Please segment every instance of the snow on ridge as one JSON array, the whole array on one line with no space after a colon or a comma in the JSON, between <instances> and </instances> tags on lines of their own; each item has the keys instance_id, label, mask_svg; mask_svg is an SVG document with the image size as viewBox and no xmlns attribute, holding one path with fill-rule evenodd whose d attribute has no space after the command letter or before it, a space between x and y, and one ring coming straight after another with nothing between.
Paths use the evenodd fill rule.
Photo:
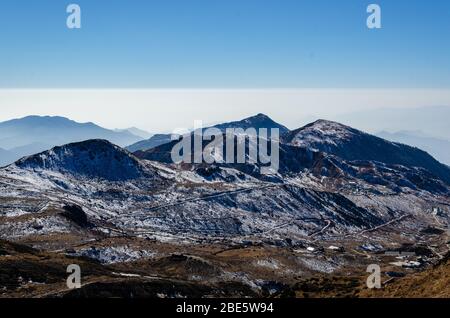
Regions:
<instances>
[{"instance_id":1,"label":"snow on ridge","mask_svg":"<svg viewBox=\"0 0 450 318\"><path fill-rule=\"evenodd\" d=\"M319 120L296 131L295 131L292 139L290 143L297 146L303 146L307 147L312 144L319 143L323 144L336 145L339 141L348 140L352 138L358 131L355 130L347 126L335 122L324 120ZM363 134L362 132L359 133Z\"/></svg>"},{"instance_id":2,"label":"snow on ridge","mask_svg":"<svg viewBox=\"0 0 450 318\"><path fill-rule=\"evenodd\" d=\"M89 140L84 142L70 144L54 148L50 150L34 155L23 158L13 165L26 170L38 171L43 170L53 171L109 180L110 181L121 181L139 178L145 176L148 170L139 160L125 150L104 140Z\"/></svg>"}]
</instances>

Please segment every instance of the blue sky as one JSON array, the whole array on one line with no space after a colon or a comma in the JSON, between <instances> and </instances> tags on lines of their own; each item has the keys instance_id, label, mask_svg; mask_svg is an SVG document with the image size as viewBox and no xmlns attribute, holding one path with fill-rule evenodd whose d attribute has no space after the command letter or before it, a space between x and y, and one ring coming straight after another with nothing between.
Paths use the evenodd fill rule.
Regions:
<instances>
[{"instance_id":1,"label":"blue sky","mask_svg":"<svg viewBox=\"0 0 450 318\"><path fill-rule=\"evenodd\" d=\"M450 88L450 0L370 0L138 0L2 0L0 4L0 88ZM366 26L366 6L371 3L378 3L382 9L382 30L369 30ZM80 4L82 11L82 30L69 30L66 26L66 6L71 3Z\"/></svg>"}]
</instances>

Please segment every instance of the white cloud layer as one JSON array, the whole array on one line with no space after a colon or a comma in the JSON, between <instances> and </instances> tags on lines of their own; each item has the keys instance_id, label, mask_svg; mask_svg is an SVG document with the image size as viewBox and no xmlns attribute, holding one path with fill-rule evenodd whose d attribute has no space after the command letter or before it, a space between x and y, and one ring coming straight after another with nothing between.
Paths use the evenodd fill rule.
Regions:
<instances>
[{"instance_id":1,"label":"white cloud layer","mask_svg":"<svg viewBox=\"0 0 450 318\"><path fill-rule=\"evenodd\" d=\"M450 90L422 89L243 89L217 89L203 90L184 89L109 90L9 90L0 90L0 121L31 115L59 115L81 122L91 121L107 128L124 128L134 126L153 132L171 131L176 127L192 127L194 120L201 120L205 123L214 123L235 120L258 113L265 113L277 121L286 125L290 128L297 128L314 118L332 119L346 113L383 108L395 108L408 109L431 106L450 106Z\"/></svg>"}]
</instances>

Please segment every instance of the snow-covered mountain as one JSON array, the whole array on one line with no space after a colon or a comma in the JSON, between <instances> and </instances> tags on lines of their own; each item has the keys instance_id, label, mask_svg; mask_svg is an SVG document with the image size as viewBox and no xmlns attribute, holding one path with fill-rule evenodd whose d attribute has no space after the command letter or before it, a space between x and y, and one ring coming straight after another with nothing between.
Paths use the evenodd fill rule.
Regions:
<instances>
[{"instance_id":1,"label":"snow-covered mountain","mask_svg":"<svg viewBox=\"0 0 450 318\"><path fill-rule=\"evenodd\" d=\"M221 168L231 168L257 179L263 181L281 182L288 177L306 172L318 178L332 178L344 183L355 182L367 182L373 185L385 186L394 191L398 191L402 188L409 188L415 190L425 190L437 193L448 193L448 188L443 179L439 175L435 175L423 168L413 166L393 164L370 160L346 160L336 155L307 148L285 144L280 144L279 168L277 174L271 176L261 175L261 163L247 163L243 164L219 162L213 165L197 164L182 164L186 167L190 167L197 173L210 179L222 178ZM171 151L176 141L145 151L139 151L134 154L139 158L169 164L173 163L171 157ZM206 140L203 144L203 149L207 144ZM248 155L248 143L245 148Z\"/></svg>"},{"instance_id":2,"label":"snow-covered mountain","mask_svg":"<svg viewBox=\"0 0 450 318\"><path fill-rule=\"evenodd\" d=\"M282 125L274 121L266 115L261 113L254 116L246 118L242 120L219 124L212 126L213 128L217 128L225 133L227 128L240 128L244 130L251 128L255 128L257 131L261 128L266 128L270 136L270 129L274 128L278 128L280 136L288 132L290 130ZM152 136L149 140L140 141L125 148L132 152L149 150L154 148L171 142L171 134L160 134ZM205 127L204 129L212 128L210 127Z\"/></svg>"},{"instance_id":3,"label":"snow-covered mountain","mask_svg":"<svg viewBox=\"0 0 450 318\"><path fill-rule=\"evenodd\" d=\"M122 181L142 178L147 176L148 172L144 165L136 158L125 150L105 140L89 140L83 142L68 144L63 146L59 146L38 154L22 158L13 165L19 168L34 171L50 171L62 173L66 173L87 178L102 179L109 181Z\"/></svg>"},{"instance_id":4,"label":"snow-covered mountain","mask_svg":"<svg viewBox=\"0 0 450 318\"><path fill-rule=\"evenodd\" d=\"M252 235L261 239L278 235L299 238L319 230L331 221L333 225L331 232L337 233L357 231L379 225L403 214L415 211L420 215L424 205L430 205L430 210L436 198L448 195L448 187L425 172L405 167L396 167L372 163L350 162L319 152L309 152L305 148L289 146L292 151L286 158L295 158L291 169L274 182L256 178L235 166L210 166L214 174L213 178L204 171L138 159L128 152L106 141L100 139L67 145L25 158L12 165L0 170L1 205L0 212L8 215L28 213L29 205L46 203L47 209L57 209L62 204L76 203L86 211L90 219L100 228L107 228L130 233L152 233L165 236L170 235L237 237ZM7 222L0 226L1 232L6 235L26 235L37 231L24 229L25 224L17 225ZM53 228L68 232L70 227L54 224L51 218L44 222L44 229L38 231L51 233ZM371 205L373 201L379 202L376 208Z\"/></svg>"},{"instance_id":5,"label":"snow-covered mountain","mask_svg":"<svg viewBox=\"0 0 450 318\"><path fill-rule=\"evenodd\" d=\"M324 120L319 120L315 122L298 129L285 134L282 138L283 142L290 145L306 148L332 154L349 161L363 160L380 162L390 165L402 165L408 167L418 167L426 169L433 174L446 182L450 184L450 169L445 165L439 162L426 152L414 147L402 144L391 142L335 122Z\"/></svg>"},{"instance_id":6,"label":"snow-covered mountain","mask_svg":"<svg viewBox=\"0 0 450 318\"><path fill-rule=\"evenodd\" d=\"M0 169L0 239L27 242L41 249L74 256L84 256L105 263L137 262L130 265L141 271L148 258L169 256L175 251L192 254L209 249L215 253L253 253L266 248L273 253L270 259L258 259L259 264L285 268L289 277L297 276L300 262L310 271L331 273L340 268L347 271L354 267L357 260L367 266L367 249L385 250L408 242L411 246L431 239L427 233L434 233L450 223L450 186L424 168L373 160L345 159L338 155L335 147L351 147L345 143L359 132L338 124L321 122L319 131L311 128L305 138L319 147L306 147L297 143L280 145L280 173L269 178L259 175L257 164L176 165L166 160L171 144L166 144L144 152L131 153L104 140L90 140L66 145L24 158L13 164ZM261 277L243 278L232 269L227 269L233 273L219 279L242 279L254 287ZM287 262L296 261L288 268L278 264L280 255L285 253ZM392 144L375 137L364 136L365 141ZM244 263L260 274L260 267L256 268L245 258ZM338 251L324 251L330 245L339 246ZM316 148L331 145L325 153ZM444 248L435 249L438 258ZM357 154L366 158L371 152ZM358 151L370 148L370 143Z\"/></svg>"},{"instance_id":7,"label":"snow-covered mountain","mask_svg":"<svg viewBox=\"0 0 450 318\"><path fill-rule=\"evenodd\" d=\"M319 121L300 129L283 135L279 153L279 165L278 174L269 177L261 174L261 164L257 163L238 164L236 158L236 142L244 142L235 138L235 163L216 162L215 167L231 168L257 179L282 182L288 176L302 173L306 171L319 178L326 177L343 180L347 182L354 180L364 181L374 184L387 186L391 189L396 191L403 187L427 190L438 193L446 193L450 168L438 162L426 153L418 149L390 142L337 123L326 121ZM135 152L136 156L142 159L160 162L166 164L172 164L171 152L177 141L173 141L148 150ZM216 169L200 164L187 165L200 174L211 178L215 178ZM191 163L194 156L194 143L192 139L191 144ZM226 141L225 137L222 158L226 157ZM249 152L249 144L245 143L245 147L247 156ZM202 149L206 147L210 141L204 141Z\"/></svg>"},{"instance_id":8,"label":"snow-covered mountain","mask_svg":"<svg viewBox=\"0 0 450 318\"><path fill-rule=\"evenodd\" d=\"M2 160L5 164L10 163L24 156L29 155L52 148L52 147L62 145L73 142L77 142L92 139L105 139L115 144L123 146L136 142L143 139L127 131L121 132L106 129L92 123L79 123L63 117L37 116L29 116L24 118L7 121L0 123L0 148L6 149L12 156L7 160Z\"/></svg>"},{"instance_id":9,"label":"snow-covered mountain","mask_svg":"<svg viewBox=\"0 0 450 318\"><path fill-rule=\"evenodd\" d=\"M287 144L281 144L279 173L273 178L265 178L258 173L258 166L241 164L192 165L172 165L163 154L169 152L171 144L163 145L149 151L137 153L138 157L104 140L92 140L61 146L20 160L14 164L0 170L1 193L6 201L23 197L24 202L50 201L53 208L64 202L75 202L86 210L93 220L103 220L118 230L134 232L138 229L145 232L197 235L213 232L220 236L238 235L254 235L267 232L273 234L273 228L284 222L296 222L277 231L278 235L301 236L325 226L324 220L332 221L334 230L340 233L379 225L405 213L422 212L424 204L432 206L436 198L448 196L450 187L426 169L411 165L405 160L402 165L379 157L375 160L370 159L376 147L403 147L336 123L319 121L287 135L282 139L289 138ZM365 147L352 149L352 140ZM415 155L417 150L413 149L404 156ZM3 233L18 231L17 228L10 228ZM372 200L379 203L375 209L371 204ZM20 204L15 206L23 212ZM415 158L406 158L413 162Z\"/></svg>"},{"instance_id":10,"label":"snow-covered mountain","mask_svg":"<svg viewBox=\"0 0 450 318\"><path fill-rule=\"evenodd\" d=\"M103 140L92 140L67 145L22 159L14 164L0 170L0 187L4 202L11 200L11 194L15 193L14 199L18 214L28 209L23 204L46 202L49 207L56 208L62 203L76 203L86 211L93 222L101 228L111 228L132 233L142 231L164 236L171 235L205 236L216 235L222 237L253 235L264 232L268 235L278 224L295 220L295 225L287 226L281 231L296 236L315 231L325 225L323 219L333 219L336 229L342 231L380 225L383 221L381 216L357 206L341 194L320 187L320 179L311 174L298 174L294 179L286 178L281 182L271 182L257 179L231 167L218 167L216 173L224 178L211 179L197 171L138 159L128 152ZM19 235L21 227L3 224L0 229L3 234ZM52 231L52 220L47 220L44 231ZM6 213L16 213L7 204Z\"/></svg>"},{"instance_id":11,"label":"snow-covered mountain","mask_svg":"<svg viewBox=\"0 0 450 318\"><path fill-rule=\"evenodd\" d=\"M281 136L289 131L289 129L282 125L276 122L266 115L261 113L257 114L257 115L243 119L242 120L219 124L212 127L217 128L225 132L227 128L241 128L243 129L254 128L257 130L261 128L265 128L269 130L273 128L278 128Z\"/></svg>"}]
</instances>

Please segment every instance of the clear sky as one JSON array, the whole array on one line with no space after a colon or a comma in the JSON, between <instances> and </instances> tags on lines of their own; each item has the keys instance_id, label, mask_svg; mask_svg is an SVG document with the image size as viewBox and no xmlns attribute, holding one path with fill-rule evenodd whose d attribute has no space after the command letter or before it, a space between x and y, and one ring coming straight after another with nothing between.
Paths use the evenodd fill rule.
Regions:
<instances>
[{"instance_id":1,"label":"clear sky","mask_svg":"<svg viewBox=\"0 0 450 318\"><path fill-rule=\"evenodd\" d=\"M450 88L450 0L178 0L1 0L0 5L0 87L5 88L271 88L287 88ZM371 3L378 3L382 9L382 30L369 30L366 26L366 6ZM82 10L82 29L70 31L66 26L66 6L71 3L78 3Z\"/></svg>"}]
</instances>

